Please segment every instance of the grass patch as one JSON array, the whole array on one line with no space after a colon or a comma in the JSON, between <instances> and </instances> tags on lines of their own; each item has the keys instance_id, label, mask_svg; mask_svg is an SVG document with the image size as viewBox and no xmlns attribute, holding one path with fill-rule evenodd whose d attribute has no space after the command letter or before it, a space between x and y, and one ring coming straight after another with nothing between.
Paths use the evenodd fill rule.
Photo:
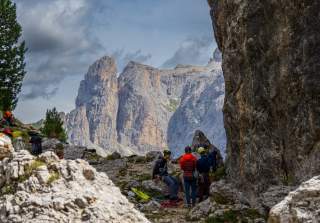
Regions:
<instances>
[{"instance_id":1,"label":"grass patch","mask_svg":"<svg viewBox=\"0 0 320 223\"><path fill-rule=\"evenodd\" d=\"M13 185L6 185L2 187L1 190L1 195L12 194L16 193L15 192L15 189Z\"/></svg>"},{"instance_id":2,"label":"grass patch","mask_svg":"<svg viewBox=\"0 0 320 223\"><path fill-rule=\"evenodd\" d=\"M46 163L40 160L34 160L30 165L26 165L24 169L25 173L25 177L29 178L32 174L34 170L38 169L39 167L47 165L46 164Z\"/></svg>"},{"instance_id":3,"label":"grass patch","mask_svg":"<svg viewBox=\"0 0 320 223\"><path fill-rule=\"evenodd\" d=\"M170 112L175 112L179 106L180 105L180 101L177 99L171 99L170 98L169 103L170 104L164 105L167 111L168 110Z\"/></svg>"},{"instance_id":4,"label":"grass patch","mask_svg":"<svg viewBox=\"0 0 320 223\"><path fill-rule=\"evenodd\" d=\"M55 171L51 173L47 181L47 184L50 185L54 182L60 178L60 176L59 172Z\"/></svg>"}]
</instances>

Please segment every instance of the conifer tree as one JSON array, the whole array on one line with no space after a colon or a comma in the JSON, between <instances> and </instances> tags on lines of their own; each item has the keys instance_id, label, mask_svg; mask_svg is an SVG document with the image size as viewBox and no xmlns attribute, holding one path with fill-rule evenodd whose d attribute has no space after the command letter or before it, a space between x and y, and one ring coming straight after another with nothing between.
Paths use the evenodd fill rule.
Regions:
<instances>
[{"instance_id":1,"label":"conifer tree","mask_svg":"<svg viewBox=\"0 0 320 223\"><path fill-rule=\"evenodd\" d=\"M18 102L18 96L20 92L23 79L26 73L25 68L24 56L26 51L25 42L20 40L22 29L17 21L16 12L16 5L10 0L0 0L0 110L13 110Z\"/></svg>"},{"instance_id":2,"label":"conifer tree","mask_svg":"<svg viewBox=\"0 0 320 223\"><path fill-rule=\"evenodd\" d=\"M65 131L63 127L63 122L56 108L54 108L50 110L47 110L43 128L41 130L42 134L50 138L54 138L58 139L63 142L66 142L67 138L67 136Z\"/></svg>"}]
</instances>

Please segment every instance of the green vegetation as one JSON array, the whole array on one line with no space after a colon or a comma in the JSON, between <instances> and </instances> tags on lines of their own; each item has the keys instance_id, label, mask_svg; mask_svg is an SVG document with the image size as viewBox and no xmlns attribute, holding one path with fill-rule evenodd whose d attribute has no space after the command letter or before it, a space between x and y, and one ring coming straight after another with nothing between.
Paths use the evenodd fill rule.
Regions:
<instances>
[{"instance_id":1,"label":"green vegetation","mask_svg":"<svg viewBox=\"0 0 320 223\"><path fill-rule=\"evenodd\" d=\"M288 186L295 184L294 183L294 177L292 175L288 174L289 175L284 175L282 181L283 185Z\"/></svg>"},{"instance_id":2,"label":"green vegetation","mask_svg":"<svg viewBox=\"0 0 320 223\"><path fill-rule=\"evenodd\" d=\"M55 138L61 141L62 142L66 142L67 138L67 135L63 127L63 122L56 108L51 109L53 110L47 110L46 114L46 118L44 121L44 125L42 129L41 127L41 132L46 136L49 138Z\"/></svg>"},{"instance_id":3,"label":"green vegetation","mask_svg":"<svg viewBox=\"0 0 320 223\"><path fill-rule=\"evenodd\" d=\"M216 193L214 193L211 198L212 200L218 204L220 204L225 205L235 203L229 199L225 197L220 194Z\"/></svg>"},{"instance_id":4,"label":"green vegetation","mask_svg":"<svg viewBox=\"0 0 320 223\"><path fill-rule=\"evenodd\" d=\"M26 51L25 42L20 40L22 29L20 25L17 21L16 10L16 5L10 0L0 0L0 62L0 111L12 110L16 107L18 100L18 94L20 93L23 79L26 73L25 68L24 56Z\"/></svg>"},{"instance_id":5,"label":"green vegetation","mask_svg":"<svg viewBox=\"0 0 320 223\"><path fill-rule=\"evenodd\" d=\"M55 171L51 173L47 181L47 184L50 185L55 181L59 179L60 177L60 176L59 172Z\"/></svg>"},{"instance_id":6,"label":"green vegetation","mask_svg":"<svg viewBox=\"0 0 320 223\"><path fill-rule=\"evenodd\" d=\"M165 107L168 111L173 112L175 112L179 106L180 102L178 99L171 99L170 98L169 103L168 105L165 105Z\"/></svg>"},{"instance_id":7,"label":"green vegetation","mask_svg":"<svg viewBox=\"0 0 320 223\"><path fill-rule=\"evenodd\" d=\"M37 169L42 166L45 166L46 164L46 163L40 160L34 160L31 164L26 166L25 169L25 177L28 178L32 175L33 171Z\"/></svg>"},{"instance_id":8,"label":"green vegetation","mask_svg":"<svg viewBox=\"0 0 320 223\"><path fill-rule=\"evenodd\" d=\"M213 180L214 181L218 181L226 177L226 171L224 166L222 167L217 168L217 170L213 173L210 174L210 176Z\"/></svg>"},{"instance_id":9,"label":"green vegetation","mask_svg":"<svg viewBox=\"0 0 320 223\"><path fill-rule=\"evenodd\" d=\"M2 187L1 190L1 195L10 194L14 194L15 192L15 187L14 189L13 185L6 185Z\"/></svg>"}]
</instances>

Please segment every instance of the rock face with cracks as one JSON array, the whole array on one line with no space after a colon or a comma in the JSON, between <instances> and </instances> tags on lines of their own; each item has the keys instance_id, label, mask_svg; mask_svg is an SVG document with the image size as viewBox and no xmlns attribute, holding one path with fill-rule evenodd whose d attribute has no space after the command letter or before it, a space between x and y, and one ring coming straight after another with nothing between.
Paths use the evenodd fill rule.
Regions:
<instances>
[{"instance_id":1,"label":"rock face with cracks","mask_svg":"<svg viewBox=\"0 0 320 223\"><path fill-rule=\"evenodd\" d=\"M284 0L257 1L209 0L216 40L223 56L223 68L226 92L224 108L224 119L227 136L227 166L230 179L254 198L258 193L267 189L270 185L291 184L295 185L320 173L320 38L319 15L320 5L319 1L302 0L298 1Z\"/></svg>"},{"instance_id":2,"label":"rock face with cracks","mask_svg":"<svg viewBox=\"0 0 320 223\"><path fill-rule=\"evenodd\" d=\"M50 222L111 222L115 223L130 222L132 223L149 222L142 214L135 209L133 205L125 198L104 173L99 173L85 161L81 160L59 160L58 157L51 152L47 152L36 158L29 154L29 152L23 150L14 153L0 162L0 185L1 189L0 204L0 222L31 222L35 223Z\"/></svg>"}]
</instances>

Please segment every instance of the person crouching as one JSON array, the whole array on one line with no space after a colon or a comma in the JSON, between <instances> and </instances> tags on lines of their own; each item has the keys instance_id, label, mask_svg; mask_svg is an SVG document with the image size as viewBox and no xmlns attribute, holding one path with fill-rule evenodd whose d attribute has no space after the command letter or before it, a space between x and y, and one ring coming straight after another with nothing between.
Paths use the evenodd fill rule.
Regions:
<instances>
[{"instance_id":1,"label":"person crouching","mask_svg":"<svg viewBox=\"0 0 320 223\"><path fill-rule=\"evenodd\" d=\"M157 180L161 180L166 184L169 189L169 197L170 201L175 202L179 200L178 196L179 188L179 184L176 178L168 174L168 162L170 161L171 153L168 149L163 152L163 156L160 156L156 162L154 166L153 171L152 178L157 181Z\"/></svg>"},{"instance_id":2,"label":"person crouching","mask_svg":"<svg viewBox=\"0 0 320 223\"><path fill-rule=\"evenodd\" d=\"M192 200L192 206L194 206L196 202L197 181L197 177L195 176L196 166L196 162L197 162L196 158L193 154L192 156L192 151L191 147L187 146L185 149L185 154L181 157L179 162L180 166L183 171L183 175L185 191L185 195L186 203L188 207L191 207L191 203L190 200Z\"/></svg>"}]
</instances>

